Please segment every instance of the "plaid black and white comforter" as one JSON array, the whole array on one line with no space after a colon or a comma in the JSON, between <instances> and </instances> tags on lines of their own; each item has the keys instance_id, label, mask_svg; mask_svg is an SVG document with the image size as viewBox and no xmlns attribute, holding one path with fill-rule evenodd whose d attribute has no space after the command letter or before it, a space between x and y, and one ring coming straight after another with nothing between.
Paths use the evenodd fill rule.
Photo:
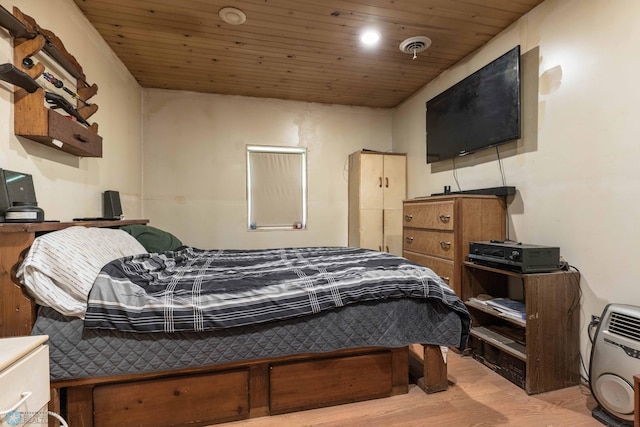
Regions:
<instances>
[{"instance_id":1,"label":"plaid black and white comforter","mask_svg":"<svg viewBox=\"0 0 640 427\"><path fill-rule=\"evenodd\" d=\"M103 268L90 292L84 327L89 328L141 332L203 331L255 324L310 315L354 303L395 298L433 299L464 317L469 316L464 304L446 284L431 270L394 255L357 248L332 247L271 249L267 250L204 250L187 247L176 251L137 255L112 261Z\"/></svg>"}]
</instances>

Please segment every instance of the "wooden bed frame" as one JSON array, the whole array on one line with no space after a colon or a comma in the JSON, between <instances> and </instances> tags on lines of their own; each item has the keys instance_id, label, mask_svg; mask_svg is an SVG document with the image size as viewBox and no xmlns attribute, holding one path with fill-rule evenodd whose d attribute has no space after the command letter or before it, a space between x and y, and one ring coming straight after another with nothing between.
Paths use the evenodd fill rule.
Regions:
<instances>
[{"instance_id":1,"label":"wooden bed frame","mask_svg":"<svg viewBox=\"0 0 640 427\"><path fill-rule=\"evenodd\" d=\"M409 349L405 348L365 348L318 354L310 354L151 373L52 382L49 409L62 414L71 427L136 425L140 426L177 425L204 425L334 405L407 393L409 381ZM50 223L0 224L0 337L29 335L36 318L36 304L15 279L15 270L21 258L38 235L76 225L99 227L118 227L130 224L146 224L148 220L123 220L119 221ZM417 382L428 394L447 389L447 369L439 346L423 345L422 378Z\"/></svg>"}]
</instances>

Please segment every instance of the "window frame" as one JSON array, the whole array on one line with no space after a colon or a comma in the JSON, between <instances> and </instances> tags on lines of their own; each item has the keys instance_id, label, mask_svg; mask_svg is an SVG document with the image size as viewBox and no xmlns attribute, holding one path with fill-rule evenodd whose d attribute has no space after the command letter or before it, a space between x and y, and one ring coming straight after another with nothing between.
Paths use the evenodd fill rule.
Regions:
<instances>
[{"instance_id":1,"label":"window frame","mask_svg":"<svg viewBox=\"0 0 640 427\"><path fill-rule=\"evenodd\" d=\"M281 230L291 230L298 231L307 229L308 215L308 200L307 202L308 186L307 157L307 148L301 147L294 147L267 145L247 145L246 150L246 175L247 197L247 218L246 223L248 231ZM302 220L297 228L295 223L290 226L274 225L260 225L251 223L253 203L251 196L251 153L295 154L301 155L301 168L300 172L301 184Z\"/></svg>"}]
</instances>

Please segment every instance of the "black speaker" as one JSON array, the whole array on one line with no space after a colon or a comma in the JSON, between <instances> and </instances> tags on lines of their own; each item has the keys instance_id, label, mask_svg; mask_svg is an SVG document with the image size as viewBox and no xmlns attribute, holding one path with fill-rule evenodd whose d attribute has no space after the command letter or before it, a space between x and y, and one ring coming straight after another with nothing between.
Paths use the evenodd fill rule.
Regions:
<instances>
[{"instance_id":1,"label":"black speaker","mask_svg":"<svg viewBox=\"0 0 640 427\"><path fill-rule=\"evenodd\" d=\"M103 193L103 217L106 218L118 218L118 219L122 217L122 210L120 198L118 191L114 191L108 190Z\"/></svg>"}]
</instances>

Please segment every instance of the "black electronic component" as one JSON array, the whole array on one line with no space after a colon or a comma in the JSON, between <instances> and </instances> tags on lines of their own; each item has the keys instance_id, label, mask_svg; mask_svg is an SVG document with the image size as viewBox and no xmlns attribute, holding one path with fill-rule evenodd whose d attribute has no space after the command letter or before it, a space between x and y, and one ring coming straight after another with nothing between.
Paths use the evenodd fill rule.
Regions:
<instances>
[{"instance_id":1,"label":"black electronic component","mask_svg":"<svg viewBox=\"0 0 640 427\"><path fill-rule=\"evenodd\" d=\"M515 242L492 240L491 241L475 242L470 242L469 247L469 260L479 264L487 265L495 268L518 271L522 273L538 273L556 271L561 268L560 255L560 247L555 247L526 244Z\"/></svg>"},{"instance_id":2,"label":"black electronic component","mask_svg":"<svg viewBox=\"0 0 640 427\"><path fill-rule=\"evenodd\" d=\"M7 170L0 169L0 222L5 221L5 214L8 209L19 204L24 211L24 206L35 206L34 211L38 211L33 220L28 222L40 222L45 218L41 208L37 208L37 201L32 176L29 174ZM18 218L21 214L14 212L14 218Z\"/></svg>"}]
</instances>

